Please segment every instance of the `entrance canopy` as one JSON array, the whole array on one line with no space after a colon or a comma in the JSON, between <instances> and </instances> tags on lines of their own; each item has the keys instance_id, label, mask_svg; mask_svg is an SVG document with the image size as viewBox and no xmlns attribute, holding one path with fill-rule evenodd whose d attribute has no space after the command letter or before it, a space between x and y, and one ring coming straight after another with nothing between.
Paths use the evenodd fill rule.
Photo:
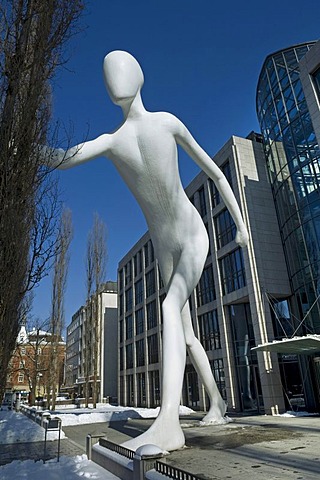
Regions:
<instances>
[{"instance_id":1,"label":"entrance canopy","mask_svg":"<svg viewBox=\"0 0 320 480\"><path fill-rule=\"evenodd\" d=\"M320 352L320 335L307 335L305 336L298 336L291 338L285 338L281 340L277 340L256 346L250 350L261 351L266 351L280 353L302 354L306 355L310 355L315 353Z\"/></svg>"}]
</instances>

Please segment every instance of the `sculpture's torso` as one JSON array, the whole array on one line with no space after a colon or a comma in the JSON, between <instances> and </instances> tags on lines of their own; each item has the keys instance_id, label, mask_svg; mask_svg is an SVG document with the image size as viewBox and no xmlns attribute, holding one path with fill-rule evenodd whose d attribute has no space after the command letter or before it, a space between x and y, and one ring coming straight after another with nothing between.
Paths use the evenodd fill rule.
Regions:
<instances>
[{"instance_id":1,"label":"sculpture's torso","mask_svg":"<svg viewBox=\"0 0 320 480\"><path fill-rule=\"evenodd\" d=\"M174 117L169 114L160 112L156 113L146 112L140 116L136 116L132 119L128 118L118 130L111 135L108 156L112 161L137 200L145 216L152 239L157 243L177 246L189 241L195 235L204 228L202 221L197 211L187 197L181 184L178 167L176 142L174 136Z\"/></svg>"}]
</instances>

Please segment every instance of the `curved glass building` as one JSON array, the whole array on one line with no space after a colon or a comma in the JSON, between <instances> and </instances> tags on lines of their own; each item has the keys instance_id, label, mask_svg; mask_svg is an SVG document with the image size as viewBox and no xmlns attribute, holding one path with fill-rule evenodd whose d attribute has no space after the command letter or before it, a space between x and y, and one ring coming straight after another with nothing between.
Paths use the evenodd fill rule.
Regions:
<instances>
[{"instance_id":1,"label":"curved glass building","mask_svg":"<svg viewBox=\"0 0 320 480\"><path fill-rule=\"evenodd\" d=\"M256 103L257 113L264 141L270 180L272 187L293 294L295 299L296 315L299 319L297 325L303 320L298 334L320 333L319 295L320 291L320 151L300 75L300 62L308 53L316 42L311 42L293 46L269 55L264 62L258 81Z\"/></svg>"}]
</instances>

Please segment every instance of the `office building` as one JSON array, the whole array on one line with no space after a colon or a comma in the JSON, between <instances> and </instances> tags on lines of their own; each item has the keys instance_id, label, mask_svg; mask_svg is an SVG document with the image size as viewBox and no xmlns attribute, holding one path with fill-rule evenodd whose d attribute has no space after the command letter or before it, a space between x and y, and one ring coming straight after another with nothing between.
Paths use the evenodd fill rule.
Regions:
<instances>
[{"instance_id":1,"label":"office building","mask_svg":"<svg viewBox=\"0 0 320 480\"><path fill-rule=\"evenodd\" d=\"M87 389L88 398L92 399L96 387L96 401L101 402L107 400L116 401L117 396L117 282L106 282L97 294L93 295L90 301L86 305L79 308L77 312L73 315L72 320L67 329L65 380L65 386L70 395L85 398Z\"/></svg>"},{"instance_id":2,"label":"office building","mask_svg":"<svg viewBox=\"0 0 320 480\"><path fill-rule=\"evenodd\" d=\"M295 335L320 334L320 304L319 300L320 284L320 154L319 146L320 136L320 42L309 42L280 50L268 56L263 64L259 78L257 90L257 112L263 137L267 164L289 276L290 283L293 295L290 299L291 313L281 320L276 336L278 338ZM306 406L310 409L317 409L319 405L320 381L320 356L306 350L300 353L297 341L296 346L297 350L288 355L279 355L283 358L291 357L298 367L290 373L298 379L294 390L297 395L303 393Z\"/></svg>"},{"instance_id":3,"label":"office building","mask_svg":"<svg viewBox=\"0 0 320 480\"><path fill-rule=\"evenodd\" d=\"M285 398L291 395L291 385L284 386L277 354L256 352L250 348L274 338L275 310L285 312L291 292L270 184L267 174L261 136L252 132L246 139L233 136L213 159L221 168L233 189L249 230L250 240L248 247L243 250L235 243L235 225L212 181L202 171L186 189L186 193L201 215L206 226L210 242L210 248L202 276L198 285L189 300L195 333L206 350L215 379L222 395L228 404L228 411L242 411L274 413L285 410ZM160 404L161 372L161 304L165 296L160 274L150 238L147 232L119 263L118 277L119 309L119 402L124 405L153 407ZM193 408L204 409L208 408L208 398L188 357L182 397L182 403Z\"/></svg>"}]
</instances>

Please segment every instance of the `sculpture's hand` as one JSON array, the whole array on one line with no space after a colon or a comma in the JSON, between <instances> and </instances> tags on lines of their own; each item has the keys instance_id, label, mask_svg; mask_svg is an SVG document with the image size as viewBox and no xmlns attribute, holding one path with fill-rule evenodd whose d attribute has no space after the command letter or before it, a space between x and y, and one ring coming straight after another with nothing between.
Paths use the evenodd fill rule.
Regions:
<instances>
[{"instance_id":1,"label":"sculpture's hand","mask_svg":"<svg viewBox=\"0 0 320 480\"><path fill-rule=\"evenodd\" d=\"M247 229L244 224L238 228L235 239L236 243L242 247L243 247L247 246L249 239L249 237Z\"/></svg>"},{"instance_id":2,"label":"sculpture's hand","mask_svg":"<svg viewBox=\"0 0 320 480\"><path fill-rule=\"evenodd\" d=\"M48 167L53 169L58 168L62 163L65 157L66 152L61 148L55 149L57 148L52 148L48 147L44 146L46 147L41 147L41 154L43 158L43 163Z\"/></svg>"}]
</instances>

